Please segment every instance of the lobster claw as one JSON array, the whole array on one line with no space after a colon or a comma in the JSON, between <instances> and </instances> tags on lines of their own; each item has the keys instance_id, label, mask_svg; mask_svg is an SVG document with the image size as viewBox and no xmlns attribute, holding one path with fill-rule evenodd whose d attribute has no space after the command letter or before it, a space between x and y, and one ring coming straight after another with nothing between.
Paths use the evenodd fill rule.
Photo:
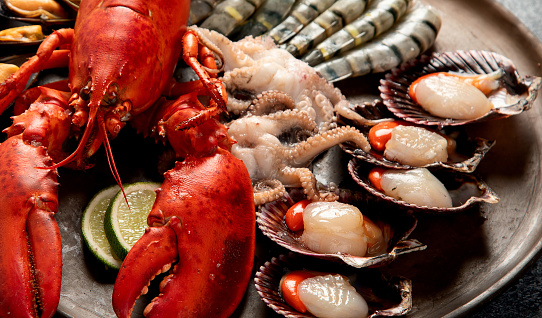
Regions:
<instances>
[{"instance_id":1,"label":"lobster claw","mask_svg":"<svg viewBox=\"0 0 542 318\"><path fill-rule=\"evenodd\" d=\"M255 212L251 181L244 164L227 151L219 148L214 155L202 157L189 156L165 174L165 180L161 188L157 190L157 198L147 220L150 227L129 252L120 269L113 291L113 306L118 317L129 317L133 306L139 295L146 292L149 280L166 269L177 260L171 272L160 284L160 294L146 308L144 314L148 317L172 317L173 313L180 317L226 317L231 315L242 299L252 272L255 243Z\"/></svg>"},{"instance_id":2,"label":"lobster claw","mask_svg":"<svg viewBox=\"0 0 542 318\"><path fill-rule=\"evenodd\" d=\"M176 261L178 256L176 232L180 230L180 221L177 217L173 217L166 225L158 227L149 227L131 250L123 263L122 269L118 276L117 281L122 283L115 284L113 294L113 306L118 317L130 317L135 302L141 294L146 294L146 288L155 275L169 270L171 264Z\"/></svg>"},{"instance_id":3,"label":"lobster claw","mask_svg":"<svg viewBox=\"0 0 542 318\"><path fill-rule=\"evenodd\" d=\"M62 249L59 229L53 215L58 209L56 171L34 168L51 165L52 161L47 155L44 147L34 147L25 143L20 134L8 139L0 145L0 186L3 190L3 200L0 200L0 257L0 317L52 317L56 311L60 296L62 264Z\"/></svg>"}]
</instances>

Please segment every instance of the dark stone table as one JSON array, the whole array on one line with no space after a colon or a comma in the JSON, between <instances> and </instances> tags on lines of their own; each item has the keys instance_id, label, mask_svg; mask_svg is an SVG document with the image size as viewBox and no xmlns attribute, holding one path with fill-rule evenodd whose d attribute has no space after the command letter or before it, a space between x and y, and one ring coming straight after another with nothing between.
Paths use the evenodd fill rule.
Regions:
<instances>
[{"instance_id":1,"label":"dark stone table","mask_svg":"<svg viewBox=\"0 0 542 318\"><path fill-rule=\"evenodd\" d=\"M498 317L502 318L509 317L542 317L542 258L537 258L514 280L491 301L477 309L470 317L475 318ZM542 14L542 0L495 0L514 13L542 42L542 23L540 22Z\"/></svg>"}]
</instances>

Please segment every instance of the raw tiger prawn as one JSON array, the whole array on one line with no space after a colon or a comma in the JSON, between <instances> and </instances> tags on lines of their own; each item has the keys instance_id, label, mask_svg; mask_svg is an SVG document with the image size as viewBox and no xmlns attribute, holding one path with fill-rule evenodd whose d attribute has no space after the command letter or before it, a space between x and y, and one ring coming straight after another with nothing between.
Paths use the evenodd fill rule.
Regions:
<instances>
[{"instance_id":1,"label":"raw tiger prawn","mask_svg":"<svg viewBox=\"0 0 542 318\"><path fill-rule=\"evenodd\" d=\"M0 114L15 100L13 124L4 131L9 138L0 145L0 185L6 192L0 206L0 282L0 317L53 317L59 301L62 270L62 244L54 215L58 210L57 168L64 166L82 169L88 168L87 160L103 144L115 179L121 184L108 140L117 136L128 118L132 120L138 131L168 141L179 157L184 159L167 172L148 220L149 228L127 257L115 283L113 301L115 311L120 318L129 316L133 304L154 276L177 263L161 285L161 292L144 313L149 316L229 316L241 301L249 280L253 263L255 239L255 215L251 181L245 166L229 152L232 142L225 127L215 119L225 108L226 93L222 83L210 74L216 66L213 54L199 43L197 35L187 28L190 1L154 1L90 0L81 2L74 30L62 29L54 32L42 43L36 54L0 86ZM67 81L23 91L30 74L69 60L69 77ZM187 83L175 83L173 73L180 55L200 79ZM70 155L63 151L63 143L76 135L80 143ZM202 95L210 96L209 105L203 105L197 98ZM164 95L178 99L165 101ZM66 46L70 50L55 50ZM215 278L210 287L209 277Z\"/></svg>"}]
</instances>

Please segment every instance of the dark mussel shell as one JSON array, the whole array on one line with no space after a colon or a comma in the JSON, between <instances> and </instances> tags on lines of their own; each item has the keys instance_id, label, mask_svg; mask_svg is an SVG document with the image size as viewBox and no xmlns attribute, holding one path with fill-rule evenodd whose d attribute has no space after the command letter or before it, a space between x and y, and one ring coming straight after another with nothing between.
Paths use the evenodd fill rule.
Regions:
<instances>
[{"instance_id":1,"label":"dark mussel shell","mask_svg":"<svg viewBox=\"0 0 542 318\"><path fill-rule=\"evenodd\" d=\"M46 27L73 26L77 13L77 12L74 8L62 1L60 2L65 9L68 14L68 16L64 18L48 18L40 16L38 17L26 17L18 15L17 13L12 11L6 3L7 0L0 0L0 18L10 20L16 22L21 22L31 24L39 24Z\"/></svg>"},{"instance_id":2,"label":"dark mussel shell","mask_svg":"<svg viewBox=\"0 0 542 318\"><path fill-rule=\"evenodd\" d=\"M73 10L77 11L79 9L80 3L82 1L78 0L60 0Z\"/></svg>"},{"instance_id":3,"label":"dark mussel shell","mask_svg":"<svg viewBox=\"0 0 542 318\"><path fill-rule=\"evenodd\" d=\"M368 257L362 257L339 253L337 254L324 254L313 251L306 247L300 239L300 233L293 233L287 226L284 220L285 215L289 208L295 203L287 193L282 198L259 207L257 214L257 222L260 229L263 233L278 244L294 252L301 254L328 260L341 261L356 268L382 266L391 262L400 255L416 251L424 250L427 246L416 240L407 238L417 225L417 221L413 215L409 213L404 214L400 213L380 213L388 216L378 215L371 215L361 208L362 213L367 215L371 220L381 228L384 235L388 237L388 247L386 253L380 255Z\"/></svg>"},{"instance_id":4,"label":"dark mussel shell","mask_svg":"<svg viewBox=\"0 0 542 318\"><path fill-rule=\"evenodd\" d=\"M73 27L77 12L65 6L70 13L69 17L65 19L43 19L39 17L21 17L10 11L5 4L5 0L0 0L0 29L4 30L11 28L32 25L41 25L44 36L46 36L56 29L63 27ZM43 42L43 39L39 40L33 41L0 41L0 56L7 56L17 54L22 54L36 51L38 46Z\"/></svg>"},{"instance_id":5,"label":"dark mussel shell","mask_svg":"<svg viewBox=\"0 0 542 318\"><path fill-rule=\"evenodd\" d=\"M368 303L369 309L369 317L390 316L401 316L407 314L412 308L412 281L403 277L394 277L388 278L376 269L344 267L340 267L335 263L327 263L292 253L288 255L281 255L266 262L257 272L254 279L257 292L265 303L278 314L291 318L315 317L309 313L300 313L288 305L282 298L279 286L282 277L290 271L303 269L331 273L336 273L348 276L355 276L357 280L352 284Z\"/></svg>"},{"instance_id":6,"label":"dark mussel shell","mask_svg":"<svg viewBox=\"0 0 542 318\"><path fill-rule=\"evenodd\" d=\"M38 41L21 42L19 41L0 41L0 48L3 50L7 50L5 51L9 54L13 54L14 52L18 52L26 48L29 50L33 50L37 48L43 41L44 40L40 40ZM4 54L0 54L1 57Z\"/></svg>"},{"instance_id":7,"label":"dark mussel shell","mask_svg":"<svg viewBox=\"0 0 542 318\"><path fill-rule=\"evenodd\" d=\"M464 130L448 128L444 133L449 136L456 135L455 139L457 144L456 154L450 156L448 162L437 162L421 166L427 168L442 168L449 169L461 172L470 173L474 171L485 155L494 145L496 141L490 141L479 137L469 138ZM362 105L351 105L351 111L363 118L367 120L346 119L349 124L353 125L361 131L368 139L368 132L373 125L367 123L375 123L395 120L392 114L382 111L383 104L382 101L376 101L372 103L366 103ZM368 153L348 143L344 143L339 146L347 153L355 157L376 165L394 169L411 169L416 167L392 161L384 157L382 153L372 150ZM386 118L381 116L389 116Z\"/></svg>"},{"instance_id":8,"label":"dark mussel shell","mask_svg":"<svg viewBox=\"0 0 542 318\"><path fill-rule=\"evenodd\" d=\"M496 203L500 200L498 196L487 184L474 174L470 174L446 170L431 171L444 185L452 198L453 207L449 208L420 206L390 197L376 189L371 183L368 178L369 171L375 166L355 158L348 163L348 170L354 181L375 196L383 200L405 208L431 213L452 213L461 211L473 206L478 203L482 202L491 203Z\"/></svg>"},{"instance_id":9,"label":"dark mussel shell","mask_svg":"<svg viewBox=\"0 0 542 318\"><path fill-rule=\"evenodd\" d=\"M19 67L24 63L31 57L34 55L32 54L27 54L23 55L14 55L1 58L0 59L0 63L11 64L19 66ZM30 77L26 87L27 88L34 84L37 80L39 73L40 72L34 72Z\"/></svg>"},{"instance_id":10,"label":"dark mussel shell","mask_svg":"<svg viewBox=\"0 0 542 318\"><path fill-rule=\"evenodd\" d=\"M408 121L424 125L436 125L440 127L460 125L489 120L504 118L518 114L531 108L541 86L542 78L534 76L527 76L520 78L517 68L510 59L496 53L485 51L477 51L471 50L439 53L435 53L430 56L424 56L419 59L407 62L387 74L381 82L379 89L384 103L395 116ZM500 86L505 89L491 98L501 101L502 105L498 105L485 115L476 119L461 120L437 117L427 112L419 105L412 100L408 94L408 90L412 82L421 76L432 73L453 71L471 74L488 74L501 69L505 73L500 80Z\"/></svg>"},{"instance_id":11,"label":"dark mussel shell","mask_svg":"<svg viewBox=\"0 0 542 318\"><path fill-rule=\"evenodd\" d=\"M45 37L44 35L44 38L37 40L30 41L30 40L26 41L14 40L5 40L7 39L0 40L0 48L2 48L2 53L0 53L0 56L11 55L14 51L21 50L26 49L24 48L31 49L37 49L37 48L43 41Z\"/></svg>"}]
</instances>

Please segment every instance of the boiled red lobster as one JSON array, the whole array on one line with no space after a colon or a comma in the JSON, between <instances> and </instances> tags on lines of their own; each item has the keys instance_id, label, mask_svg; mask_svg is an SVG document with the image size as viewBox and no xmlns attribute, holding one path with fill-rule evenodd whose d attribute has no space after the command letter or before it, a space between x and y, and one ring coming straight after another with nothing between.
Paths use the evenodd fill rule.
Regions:
<instances>
[{"instance_id":1,"label":"boiled red lobster","mask_svg":"<svg viewBox=\"0 0 542 318\"><path fill-rule=\"evenodd\" d=\"M133 304L153 277L175 263L174 269L161 285L161 293L145 311L152 316L229 316L240 302L250 278L254 254L255 236L255 218L251 180L242 162L229 153L232 141L216 117L225 110L225 88L208 70L216 67L213 54L199 43L196 33L186 29L190 1L100 0L84 0L81 4L74 30L61 29L48 36L35 55L12 76L0 85L0 114L15 100L13 125L5 130L9 138L0 145L0 185L6 194L0 202L0 296L0 317L52 317L59 302L62 266L62 248L59 231L53 215L58 211L57 168L64 166L83 169L89 168L87 161L103 144L114 176L120 185L108 139L117 136L127 120L132 118L138 131L167 140L182 160L167 172L148 220L149 228L124 261L114 288L113 305L118 317L129 317ZM69 80L23 91L30 75L42 69L60 65L69 63ZM173 73L181 52L184 62L194 70L199 80L187 83L174 82ZM79 137L79 145L70 155L62 151L65 141L74 136ZM210 96L208 106L200 103L200 95Z\"/></svg>"}]
</instances>

